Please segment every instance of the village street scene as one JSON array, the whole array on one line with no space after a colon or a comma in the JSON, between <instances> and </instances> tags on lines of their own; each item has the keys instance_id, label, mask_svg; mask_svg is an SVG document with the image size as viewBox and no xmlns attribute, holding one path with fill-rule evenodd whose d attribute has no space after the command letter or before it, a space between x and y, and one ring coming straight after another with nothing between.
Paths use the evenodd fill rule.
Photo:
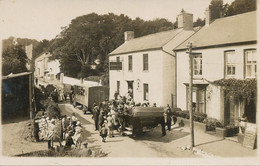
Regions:
<instances>
[{"instance_id":1,"label":"village street scene","mask_svg":"<svg viewBox=\"0 0 260 166\"><path fill-rule=\"evenodd\" d=\"M0 13L3 27L2 51L1 136L1 158L0 165L25 165L18 159L35 159L39 158L38 162L33 161L29 164L41 164L88 165L136 165L194 165L196 160L204 165L228 164L233 165L256 165L258 158L258 106L260 98L257 80L259 68L259 54L257 50L257 4L256 0L214 0L198 1L188 0L184 4L180 0L172 1L168 0L163 3L145 0L140 2L110 0L106 1L86 1L76 2L68 1L24 2L1 1ZM25 17L31 19L29 23L33 29L25 31L26 27L25 21L12 22ZM33 10L45 8L48 14L44 15L33 14ZM72 12L63 13L69 6ZM24 9L24 14L19 13L17 9ZM148 3L152 9L143 8ZM7 8L15 11L12 16ZM110 159L109 164L101 159ZM53 11L53 6L61 8ZM46 27L41 25L47 20ZM161 12L164 7L166 12Z\"/></svg>"}]
</instances>

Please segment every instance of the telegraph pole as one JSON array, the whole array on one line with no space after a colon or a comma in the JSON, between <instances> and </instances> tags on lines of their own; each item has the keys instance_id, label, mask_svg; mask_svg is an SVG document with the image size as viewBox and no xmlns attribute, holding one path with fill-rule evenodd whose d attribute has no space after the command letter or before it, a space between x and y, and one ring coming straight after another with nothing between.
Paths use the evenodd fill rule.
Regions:
<instances>
[{"instance_id":1,"label":"telegraph pole","mask_svg":"<svg viewBox=\"0 0 260 166\"><path fill-rule=\"evenodd\" d=\"M187 52L189 55L189 73L190 77L189 82L189 99L188 97L189 103L190 119L190 126L191 142L191 150L193 150L194 144L194 132L193 115L193 111L192 106L193 108L192 95L193 79L193 57L192 48L192 44L190 41L187 46Z\"/></svg>"}]
</instances>

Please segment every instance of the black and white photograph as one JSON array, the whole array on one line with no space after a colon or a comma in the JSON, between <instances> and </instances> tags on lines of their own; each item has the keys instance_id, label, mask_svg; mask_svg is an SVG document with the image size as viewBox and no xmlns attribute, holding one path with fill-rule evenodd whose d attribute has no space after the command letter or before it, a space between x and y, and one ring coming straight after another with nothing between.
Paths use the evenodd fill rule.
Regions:
<instances>
[{"instance_id":1,"label":"black and white photograph","mask_svg":"<svg viewBox=\"0 0 260 166\"><path fill-rule=\"evenodd\" d=\"M260 60L258 38L259 40L259 1L255 0L0 0L1 96L0 165L256 165L260 164L258 138L260 97L259 82Z\"/></svg>"}]
</instances>

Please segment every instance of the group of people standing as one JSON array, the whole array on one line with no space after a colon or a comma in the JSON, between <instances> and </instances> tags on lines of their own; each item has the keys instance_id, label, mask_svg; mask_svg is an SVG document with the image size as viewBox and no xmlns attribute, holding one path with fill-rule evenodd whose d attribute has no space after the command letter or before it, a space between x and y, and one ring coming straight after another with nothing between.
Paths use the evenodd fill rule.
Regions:
<instances>
[{"instance_id":1,"label":"group of people standing","mask_svg":"<svg viewBox=\"0 0 260 166\"><path fill-rule=\"evenodd\" d=\"M155 103L151 106L148 102L143 104L139 103L135 103L131 95L125 96L116 95L114 99L110 100L109 101L107 97L105 101L98 104L95 101L92 107L93 116L92 118L94 121L95 126L95 130L100 132L100 136L102 137L102 141L105 142L107 136L112 137L114 137L114 130L118 130L119 134L123 134L123 132L128 124L130 116L128 116L134 108L134 107L156 107L156 103ZM169 131L171 131L171 125L176 123L177 119L173 114L172 110L168 104L166 108L164 110L164 116L161 122L160 123L162 127L162 136L166 136L166 126Z\"/></svg>"},{"instance_id":2,"label":"group of people standing","mask_svg":"<svg viewBox=\"0 0 260 166\"><path fill-rule=\"evenodd\" d=\"M63 116L62 120L63 138L65 141L65 148L69 148L74 144L76 148L80 148L82 139L82 135L83 129L81 125L81 123L77 118L75 114L76 113L72 113L72 116L70 117L66 115Z\"/></svg>"},{"instance_id":3,"label":"group of people standing","mask_svg":"<svg viewBox=\"0 0 260 166\"><path fill-rule=\"evenodd\" d=\"M95 101L92 107L93 117L92 117L94 121L95 125L95 130L98 130L100 133L101 138L102 136L102 141L105 142L106 140L107 134L110 138L115 136L114 135L114 130L117 130L121 135L123 131L124 130L127 116L128 115L130 110L135 106L133 100L129 98L118 97L118 99L109 101L107 97L104 102L99 103L99 106Z\"/></svg>"}]
</instances>

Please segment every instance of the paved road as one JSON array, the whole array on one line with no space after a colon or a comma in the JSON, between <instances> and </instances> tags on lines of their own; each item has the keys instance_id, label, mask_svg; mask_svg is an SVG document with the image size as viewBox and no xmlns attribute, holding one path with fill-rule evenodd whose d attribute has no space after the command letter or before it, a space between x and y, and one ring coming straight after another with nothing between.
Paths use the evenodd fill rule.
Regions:
<instances>
[{"instance_id":1,"label":"paved road","mask_svg":"<svg viewBox=\"0 0 260 166\"><path fill-rule=\"evenodd\" d=\"M131 138L127 136L121 136L115 131L115 137L111 138L108 137L106 143L102 142L98 132L94 130L93 120L91 118L92 114L84 115L82 111L74 107L68 103L64 103L59 105L63 114L71 115L72 112L75 112L77 117L81 122L84 129L85 129L83 137L89 142L89 147L98 149L102 149L104 152L108 153L108 157L199 157L188 151L182 151L175 141L188 136L189 134L181 129L176 128L169 132L168 130L166 137L161 137L161 127L159 126L151 131L146 133L142 136L135 138Z\"/></svg>"}]
</instances>

